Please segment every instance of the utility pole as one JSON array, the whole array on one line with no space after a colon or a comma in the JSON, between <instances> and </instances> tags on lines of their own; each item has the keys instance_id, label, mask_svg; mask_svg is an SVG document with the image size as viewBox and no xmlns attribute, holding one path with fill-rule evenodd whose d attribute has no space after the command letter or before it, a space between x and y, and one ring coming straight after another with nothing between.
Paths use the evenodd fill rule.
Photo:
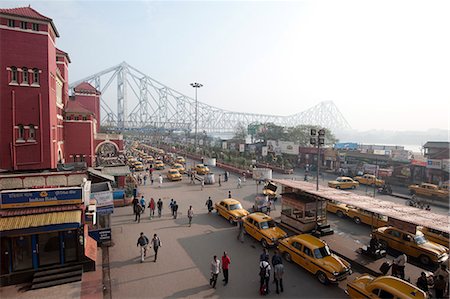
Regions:
<instances>
[{"instance_id":1,"label":"utility pole","mask_svg":"<svg viewBox=\"0 0 450 299\"><path fill-rule=\"evenodd\" d=\"M198 106L197 93L197 89L202 87L203 85L199 83L195 82L190 84L194 89L195 87L195 142L194 147L195 145L195 152L197 152L198 142L198 135L197 137L198 131Z\"/></svg>"},{"instance_id":2,"label":"utility pole","mask_svg":"<svg viewBox=\"0 0 450 299\"><path fill-rule=\"evenodd\" d=\"M311 129L310 145L317 145L317 162L316 183L316 191L320 190L319 189L319 182L320 160L320 146L325 144L325 129L320 129L317 133L316 129ZM319 200L317 195L315 201L316 205L315 218L315 229L317 232L318 226L318 220L319 204Z\"/></svg>"}]
</instances>

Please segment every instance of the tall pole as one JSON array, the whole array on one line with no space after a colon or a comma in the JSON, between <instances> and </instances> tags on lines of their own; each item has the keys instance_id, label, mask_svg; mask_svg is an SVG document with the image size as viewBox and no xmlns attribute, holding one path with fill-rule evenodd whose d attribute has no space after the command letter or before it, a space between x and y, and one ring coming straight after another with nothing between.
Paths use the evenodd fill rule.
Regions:
<instances>
[{"instance_id":1,"label":"tall pole","mask_svg":"<svg viewBox=\"0 0 450 299\"><path fill-rule=\"evenodd\" d=\"M195 145L194 143L195 148L195 152L197 151L198 143L198 136L197 138L198 130L198 106L197 93L197 89L203 86L202 84L195 82L190 84L194 89L195 87Z\"/></svg>"},{"instance_id":2,"label":"tall pole","mask_svg":"<svg viewBox=\"0 0 450 299\"><path fill-rule=\"evenodd\" d=\"M317 142L317 168L316 179L317 177L316 184L316 191L320 190L319 189L319 176L320 160L320 142Z\"/></svg>"}]
</instances>

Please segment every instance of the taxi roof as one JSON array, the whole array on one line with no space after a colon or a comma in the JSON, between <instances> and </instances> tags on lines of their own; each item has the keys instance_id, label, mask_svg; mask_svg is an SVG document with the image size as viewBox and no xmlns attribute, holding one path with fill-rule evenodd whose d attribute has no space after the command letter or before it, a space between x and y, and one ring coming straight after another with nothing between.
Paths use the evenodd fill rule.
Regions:
<instances>
[{"instance_id":1,"label":"taxi roof","mask_svg":"<svg viewBox=\"0 0 450 299\"><path fill-rule=\"evenodd\" d=\"M296 235L289 238L292 239L293 239L302 243L306 243L305 242L309 245L310 245L315 248L320 248L327 244L323 241L309 234L299 234L301 235Z\"/></svg>"},{"instance_id":2,"label":"taxi roof","mask_svg":"<svg viewBox=\"0 0 450 299\"><path fill-rule=\"evenodd\" d=\"M173 166L176 167L174 166L180 167L184 167L182 164L178 163L174 163Z\"/></svg>"},{"instance_id":3,"label":"taxi roof","mask_svg":"<svg viewBox=\"0 0 450 299\"><path fill-rule=\"evenodd\" d=\"M160 160L156 160L155 163L162 163L164 162Z\"/></svg>"},{"instance_id":4,"label":"taxi roof","mask_svg":"<svg viewBox=\"0 0 450 299\"><path fill-rule=\"evenodd\" d=\"M203 164L197 164L196 167L205 167L205 165Z\"/></svg>"},{"instance_id":5,"label":"taxi roof","mask_svg":"<svg viewBox=\"0 0 450 299\"><path fill-rule=\"evenodd\" d=\"M380 286L384 286L388 285L389 286L393 289L400 291L406 295L411 298L413 298L411 293L415 292L417 294L413 297L420 298L426 298L423 293L423 292L413 285L396 277L390 276L381 276L376 278L372 281L371 285L375 286L379 285Z\"/></svg>"},{"instance_id":6,"label":"taxi roof","mask_svg":"<svg viewBox=\"0 0 450 299\"><path fill-rule=\"evenodd\" d=\"M258 222L267 221L271 220L273 219L269 216L261 212L254 212L256 213L252 213L247 216Z\"/></svg>"},{"instance_id":7,"label":"taxi roof","mask_svg":"<svg viewBox=\"0 0 450 299\"><path fill-rule=\"evenodd\" d=\"M347 179L354 180L350 177L340 176L342 177L337 177L336 181L338 179Z\"/></svg>"},{"instance_id":8,"label":"taxi roof","mask_svg":"<svg viewBox=\"0 0 450 299\"><path fill-rule=\"evenodd\" d=\"M220 201L228 204L239 204L241 203L237 200L232 198L227 198Z\"/></svg>"},{"instance_id":9,"label":"taxi roof","mask_svg":"<svg viewBox=\"0 0 450 299\"><path fill-rule=\"evenodd\" d=\"M171 172L179 172L177 171L179 170L172 168L167 171Z\"/></svg>"}]
</instances>

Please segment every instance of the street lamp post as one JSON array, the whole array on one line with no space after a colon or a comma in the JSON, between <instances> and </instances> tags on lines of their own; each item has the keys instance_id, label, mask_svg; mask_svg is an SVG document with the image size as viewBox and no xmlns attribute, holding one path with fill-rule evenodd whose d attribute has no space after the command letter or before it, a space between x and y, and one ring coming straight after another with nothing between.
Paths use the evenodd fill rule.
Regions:
<instances>
[{"instance_id":1,"label":"street lamp post","mask_svg":"<svg viewBox=\"0 0 450 299\"><path fill-rule=\"evenodd\" d=\"M194 147L195 145L195 152L197 152L198 142L197 129L198 131L198 108L197 93L197 89L203 86L202 84L195 82L190 84L194 89L195 87L195 142Z\"/></svg>"},{"instance_id":2,"label":"street lamp post","mask_svg":"<svg viewBox=\"0 0 450 299\"><path fill-rule=\"evenodd\" d=\"M311 133L310 144L315 146L316 144L317 146L317 162L316 183L316 191L320 190L319 189L319 181L320 159L320 146L325 144L325 129L320 129L317 133L316 129L311 129ZM318 228L318 221L319 201L318 196L316 196L316 201L315 199L316 204L315 219L316 232Z\"/></svg>"}]
</instances>

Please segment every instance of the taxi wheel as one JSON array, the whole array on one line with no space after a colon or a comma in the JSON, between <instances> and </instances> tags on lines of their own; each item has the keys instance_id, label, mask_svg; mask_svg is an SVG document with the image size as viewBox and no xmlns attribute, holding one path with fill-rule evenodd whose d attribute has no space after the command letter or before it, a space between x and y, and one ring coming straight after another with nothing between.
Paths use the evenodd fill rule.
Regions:
<instances>
[{"instance_id":1,"label":"taxi wheel","mask_svg":"<svg viewBox=\"0 0 450 299\"><path fill-rule=\"evenodd\" d=\"M284 257L286 261L291 262L292 262L292 258L290 254L287 252L286 251L283 255L283 257Z\"/></svg>"},{"instance_id":2,"label":"taxi wheel","mask_svg":"<svg viewBox=\"0 0 450 299\"><path fill-rule=\"evenodd\" d=\"M336 186L336 189L341 189L341 187L340 186Z\"/></svg>"},{"instance_id":3,"label":"taxi wheel","mask_svg":"<svg viewBox=\"0 0 450 299\"><path fill-rule=\"evenodd\" d=\"M430 263L430 259L429 257L425 255L421 255L419 258L420 262L425 265L429 265Z\"/></svg>"},{"instance_id":4,"label":"taxi wheel","mask_svg":"<svg viewBox=\"0 0 450 299\"><path fill-rule=\"evenodd\" d=\"M263 248L267 248L268 246L267 241L263 238L264 239L260 239L262 240L260 241Z\"/></svg>"},{"instance_id":5,"label":"taxi wheel","mask_svg":"<svg viewBox=\"0 0 450 299\"><path fill-rule=\"evenodd\" d=\"M344 215L344 213L340 210L339 209L336 213L336 215L340 218L342 218Z\"/></svg>"},{"instance_id":6,"label":"taxi wheel","mask_svg":"<svg viewBox=\"0 0 450 299\"><path fill-rule=\"evenodd\" d=\"M379 245L380 243L381 248L387 249L388 247L388 246L387 242L383 240L379 240Z\"/></svg>"},{"instance_id":7,"label":"taxi wheel","mask_svg":"<svg viewBox=\"0 0 450 299\"><path fill-rule=\"evenodd\" d=\"M233 225L235 224L235 223L231 217L229 219L229 223Z\"/></svg>"},{"instance_id":8,"label":"taxi wheel","mask_svg":"<svg viewBox=\"0 0 450 299\"><path fill-rule=\"evenodd\" d=\"M351 189L355 189L356 187L354 184L351 188Z\"/></svg>"},{"instance_id":9,"label":"taxi wheel","mask_svg":"<svg viewBox=\"0 0 450 299\"><path fill-rule=\"evenodd\" d=\"M354 217L354 221L356 224L360 224L361 223L361 219L358 217Z\"/></svg>"},{"instance_id":10,"label":"taxi wheel","mask_svg":"<svg viewBox=\"0 0 450 299\"><path fill-rule=\"evenodd\" d=\"M328 280L325 274L321 271L320 271L316 274L318 281L319 279L319 282L323 284L327 284L328 282Z\"/></svg>"}]
</instances>

